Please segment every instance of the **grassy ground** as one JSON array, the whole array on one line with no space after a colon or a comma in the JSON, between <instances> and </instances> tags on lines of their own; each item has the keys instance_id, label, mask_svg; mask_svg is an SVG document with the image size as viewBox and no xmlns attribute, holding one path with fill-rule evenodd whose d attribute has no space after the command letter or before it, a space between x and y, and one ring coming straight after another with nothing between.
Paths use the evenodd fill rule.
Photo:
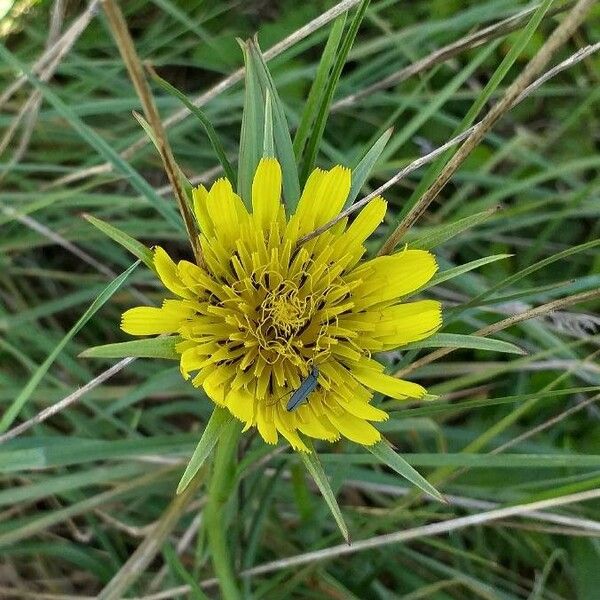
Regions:
<instances>
[{"instance_id":1,"label":"grassy ground","mask_svg":"<svg viewBox=\"0 0 600 600\"><path fill-rule=\"evenodd\" d=\"M222 514L246 598L502 599L594 600L600 592L599 496L600 458L598 332L600 173L600 58L592 53L544 83L497 123L406 237L407 242L434 248L443 271L494 255L497 259L425 291L445 303L445 333L465 334L559 300L537 316L500 329L493 338L517 345L526 356L462 347L409 373L440 400L407 408L382 399L393 416L382 428L406 459L448 496L444 505L418 497L407 483L350 442L321 446L321 456L354 541L349 553L325 504L296 457L286 449L276 455L253 435L245 435L236 474L241 486ZM93 381L93 387L69 407L0 446L0 598L44 598L107 597L180 598L219 597L203 528L204 486L181 502L173 502L174 488L210 415L212 403L183 381L172 361L136 360L102 381L94 380L116 361L77 358L84 348L127 339L118 328L120 314L143 296L157 302L163 295L150 272L140 266L100 308L98 294L133 262L130 255L82 218L85 213L102 218L150 246L159 243L183 258L187 247L160 161L130 111L141 108L102 12L86 12L84 2L42 2L26 10L17 2L0 27L3 60L0 64L0 430L9 430ZM569 11L571 6L557 1L490 31L474 48L452 44L535 5L518 1L372 0L341 78L317 163L355 166L368 146L392 125L395 131L362 192L370 192L408 164L449 140L490 109ZM130 1L123 6L141 58L192 98L211 89L204 108L235 161L243 101L242 83L228 77L243 64L236 38L258 33L265 51L332 7L330 2ZM297 124L331 25L312 26L269 62L292 127ZM194 181L215 179L217 160L198 121L188 116L167 128L178 161ZM386 222L370 241L373 253L394 229L403 210L421 196L449 157L445 155L408 175L384 193L390 205ZM9 89L60 37L82 15L81 27L55 64L53 58L36 72L47 84ZM548 70L600 36L599 5L552 58ZM392 369L406 368L431 350L387 354ZM157 104L164 119L181 109L178 100L154 87ZM71 329L92 304L82 329Z\"/></svg>"}]
</instances>

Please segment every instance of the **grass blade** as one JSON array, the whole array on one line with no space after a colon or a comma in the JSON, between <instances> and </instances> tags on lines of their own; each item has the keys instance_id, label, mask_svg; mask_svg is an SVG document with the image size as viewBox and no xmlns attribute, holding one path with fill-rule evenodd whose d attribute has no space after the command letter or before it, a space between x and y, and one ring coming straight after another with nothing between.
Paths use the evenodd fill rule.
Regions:
<instances>
[{"instance_id":1,"label":"grass blade","mask_svg":"<svg viewBox=\"0 0 600 600\"><path fill-rule=\"evenodd\" d=\"M366 182L375 164L383 151L393 132L393 128L390 127L383 133L367 152L357 165L352 171L352 178L351 187L348 198L344 206L344 210L352 204L360 192L363 186Z\"/></svg>"},{"instance_id":2,"label":"grass blade","mask_svg":"<svg viewBox=\"0 0 600 600\"><path fill-rule=\"evenodd\" d=\"M0 432L6 431L14 421L52 364L68 343L100 308L104 305L121 286L138 265L138 260L123 273L107 285L81 317L53 349L46 359L36 370L25 386L7 409L0 420Z\"/></svg>"}]
</instances>

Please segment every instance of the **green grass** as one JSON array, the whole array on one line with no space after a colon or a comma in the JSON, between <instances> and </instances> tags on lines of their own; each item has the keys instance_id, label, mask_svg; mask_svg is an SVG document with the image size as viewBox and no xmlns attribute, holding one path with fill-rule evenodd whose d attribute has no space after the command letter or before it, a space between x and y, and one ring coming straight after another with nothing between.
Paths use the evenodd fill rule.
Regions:
<instances>
[{"instance_id":1,"label":"green grass","mask_svg":"<svg viewBox=\"0 0 600 600\"><path fill-rule=\"evenodd\" d=\"M422 294L444 302L445 325L438 342L463 346L409 373L439 399L405 407L392 400L378 400L392 415L380 428L402 455L401 471L414 467L449 500L445 505L420 495L373 454L348 442L317 446L321 462L310 465L329 501L323 499L299 458L282 445L277 452L246 432L227 486L238 486L222 506L206 505L208 484L199 479L184 500L173 499L177 485L211 415L212 402L182 379L173 361L139 358L47 420L0 445L0 589L1 598L96 597L195 598L218 597L202 513L219 509L222 520L245 598L487 599L593 600L598 596L600 548L600 412L595 404L600 390L598 297L501 329L488 340L462 337L520 312L600 288L599 55L595 53L555 76L505 115L474 151L405 239L416 247L434 248L441 271ZM161 243L177 256L189 258L189 246L159 156L130 112L142 110L101 9L62 59L52 80L30 79L0 109L0 143L31 94L41 93L40 109L24 119L0 159L0 427L5 430L58 403L117 362L109 350L87 359L78 355L90 347L129 341L118 327L121 313L144 297L159 303L164 293L144 264L118 285L115 281L135 259L83 216L99 218L149 247ZM345 105L339 102L477 30L538 5L519 1L371 0L335 89L315 89L309 102L319 110L333 107L321 136L302 114L317 69L334 21L298 40L268 63L292 134L302 126L294 150L305 166L358 165L368 149L393 126L390 140L367 160L375 166L356 198L361 199L416 159L438 147L484 115L564 17L562 1L526 14L516 28ZM330 3L133 1L122 4L139 53L165 79L193 99L244 65L236 38L258 33L263 52L334 5ZM53 3L43 2L14 17L11 32L0 38L0 97L20 72L29 74L46 45ZM176 160L194 181L215 179L220 164L202 125L191 115L166 129ZM450 151L384 191L390 207L385 222L367 244L374 254L454 152ZM238 78L201 106L235 169L245 90ZM545 70L600 38L600 13L597 5ZM434 350L420 347L384 355L391 370L405 369ZM162 119L182 110L180 100L151 82ZM64 32L83 8L69 2L60 29ZM354 544L348 554L336 522L344 523ZM336 29L326 59L335 64L331 48L348 40ZM525 504L547 501L543 512L527 516ZM23 152L16 153L31 117L33 130ZM509 516L484 516L500 507L512 507ZM447 527L433 535L427 526Z\"/></svg>"}]
</instances>

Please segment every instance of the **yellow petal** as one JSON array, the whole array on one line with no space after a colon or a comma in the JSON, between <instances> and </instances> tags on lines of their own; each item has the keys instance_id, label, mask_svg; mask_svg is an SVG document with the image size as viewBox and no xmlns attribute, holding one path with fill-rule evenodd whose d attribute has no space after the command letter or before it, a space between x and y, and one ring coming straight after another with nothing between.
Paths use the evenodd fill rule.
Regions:
<instances>
[{"instance_id":1,"label":"yellow petal","mask_svg":"<svg viewBox=\"0 0 600 600\"><path fill-rule=\"evenodd\" d=\"M350 279L360 281L353 293L356 303L357 310L385 302L398 299L417 290L432 278L437 269L437 264L433 255L425 250L406 250L393 255L376 257L353 270Z\"/></svg>"},{"instance_id":2,"label":"yellow petal","mask_svg":"<svg viewBox=\"0 0 600 600\"><path fill-rule=\"evenodd\" d=\"M227 382L235 376L235 370L233 367L226 365L222 365L214 368L214 369L203 381L202 386L209 398L219 405L223 406L225 402L225 394L227 386Z\"/></svg>"},{"instance_id":3,"label":"yellow petal","mask_svg":"<svg viewBox=\"0 0 600 600\"><path fill-rule=\"evenodd\" d=\"M299 235L303 235L324 224L340 212L348 196L351 184L351 173L349 169L338 165L327 172L320 169L315 169L308 178L297 208L295 219L298 223Z\"/></svg>"},{"instance_id":4,"label":"yellow petal","mask_svg":"<svg viewBox=\"0 0 600 600\"><path fill-rule=\"evenodd\" d=\"M207 202L207 210L211 220L214 225L214 234L220 240L229 248L233 248L239 237L240 227L245 224L248 214L244 205L241 199L233 190L230 182L224 178L220 178L213 184L208 195Z\"/></svg>"},{"instance_id":5,"label":"yellow petal","mask_svg":"<svg viewBox=\"0 0 600 600\"><path fill-rule=\"evenodd\" d=\"M181 301L173 300L166 300L161 308L149 307L136 307L128 310L122 315L121 328L124 332L133 335L151 335L177 332L187 318L194 314L194 310L185 306Z\"/></svg>"},{"instance_id":6,"label":"yellow petal","mask_svg":"<svg viewBox=\"0 0 600 600\"><path fill-rule=\"evenodd\" d=\"M419 399L425 395L426 391L423 387L415 383L396 378L374 369L360 365L361 366L353 366L351 371L353 376L361 383L370 388L385 395L396 399L403 400L409 398Z\"/></svg>"},{"instance_id":7,"label":"yellow petal","mask_svg":"<svg viewBox=\"0 0 600 600\"><path fill-rule=\"evenodd\" d=\"M256 224L264 230L268 230L273 223L277 220L281 203L282 174L280 165L275 158L262 158L259 163L253 180L252 189L252 199L253 213Z\"/></svg>"},{"instance_id":8,"label":"yellow petal","mask_svg":"<svg viewBox=\"0 0 600 600\"><path fill-rule=\"evenodd\" d=\"M367 402L361 401L353 397L337 397L338 404L344 408L348 412L358 418L373 421L386 421L389 417L388 413L372 405Z\"/></svg>"},{"instance_id":9,"label":"yellow petal","mask_svg":"<svg viewBox=\"0 0 600 600\"><path fill-rule=\"evenodd\" d=\"M328 417L332 424L339 430L342 435L350 440L363 445L372 445L380 441L381 437L380 432L368 422L362 419L356 417L347 412L340 415L336 415L332 413L328 413Z\"/></svg>"},{"instance_id":10,"label":"yellow petal","mask_svg":"<svg viewBox=\"0 0 600 600\"><path fill-rule=\"evenodd\" d=\"M392 349L408 343L421 340L433 334L442 325L441 305L438 301L425 300L417 302L400 304L385 308L380 311L373 311L373 318L377 320L374 330L370 335L384 344L384 349ZM365 348L370 349L366 344Z\"/></svg>"},{"instance_id":11,"label":"yellow petal","mask_svg":"<svg viewBox=\"0 0 600 600\"><path fill-rule=\"evenodd\" d=\"M273 407L266 407L259 403L256 413L256 422L259 433L265 442L269 444L276 444L278 440L277 430L273 422Z\"/></svg>"},{"instance_id":12,"label":"yellow petal","mask_svg":"<svg viewBox=\"0 0 600 600\"><path fill-rule=\"evenodd\" d=\"M279 407L274 411L275 423L278 431L290 444L295 451L308 452L308 448L301 439L298 434L294 431L293 427L289 427L286 422L291 416L286 412L284 408ZM286 413L282 415L282 411Z\"/></svg>"},{"instance_id":13,"label":"yellow petal","mask_svg":"<svg viewBox=\"0 0 600 600\"><path fill-rule=\"evenodd\" d=\"M192 190L194 212L201 232L206 236L214 236L214 226L209 214L207 206L208 198L208 192L203 185L200 185Z\"/></svg>"},{"instance_id":14,"label":"yellow petal","mask_svg":"<svg viewBox=\"0 0 600 600\"><path fill-rule=\"evenodd\" d=\"M247 390L241 389L231 390L227 395L225 399L225 403L230 412L239 420L247 425L251 425L254 421L255 403L254 397Z\"/></svg>"},{"instance_id":15,"label":"yellow petal","mask_svg":"<svg viewBox=\"0 0 600 600\"><path fill-rule=\"evenodd\" d=\"M163 248L157 246L154 252L153 261L159 277L166 288L175 294L184 298L193 299L194 295L183 283L180 277L176 266L174 262Z\"/></svg>"},{"instance_id":16,"label":"yellow petal","mask_svg":"<svg viewBox=\"0 0 600 600\"><path fill-rule=\"evenodd\" d=\"M340 235L334 245L334 254L340 258L350 254L353 258L345 264L345 270L356 264L364 252L363 242L373 233L383 220L386 212L387 203L382 197L378 196L372 200L361 210L356 218L344 233Z\"/></svg>"}]
</instances>

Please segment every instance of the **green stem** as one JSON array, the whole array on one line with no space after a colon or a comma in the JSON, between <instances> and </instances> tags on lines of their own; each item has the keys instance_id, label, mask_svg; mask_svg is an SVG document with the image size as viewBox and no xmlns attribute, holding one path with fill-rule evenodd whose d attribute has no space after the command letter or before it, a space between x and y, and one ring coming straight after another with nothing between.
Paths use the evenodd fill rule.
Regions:
<instances>
[{"instance_id":1,"label":"green stem","mask_svg":"<svg viewBox=\"0 0 600 600\"><path fill-rule=\"evenodd\" d=\"M229 531L225 516L226 506L233 492L235 473L235 453L240 433L240 424L235 420L226 426L218 440L212 475L208 487L208 502L205 509L205 523L211 557L224 600L241 600L241 595L238 589L234 573L229 549L227 532Z\"/></svg>"}]
</instances>

